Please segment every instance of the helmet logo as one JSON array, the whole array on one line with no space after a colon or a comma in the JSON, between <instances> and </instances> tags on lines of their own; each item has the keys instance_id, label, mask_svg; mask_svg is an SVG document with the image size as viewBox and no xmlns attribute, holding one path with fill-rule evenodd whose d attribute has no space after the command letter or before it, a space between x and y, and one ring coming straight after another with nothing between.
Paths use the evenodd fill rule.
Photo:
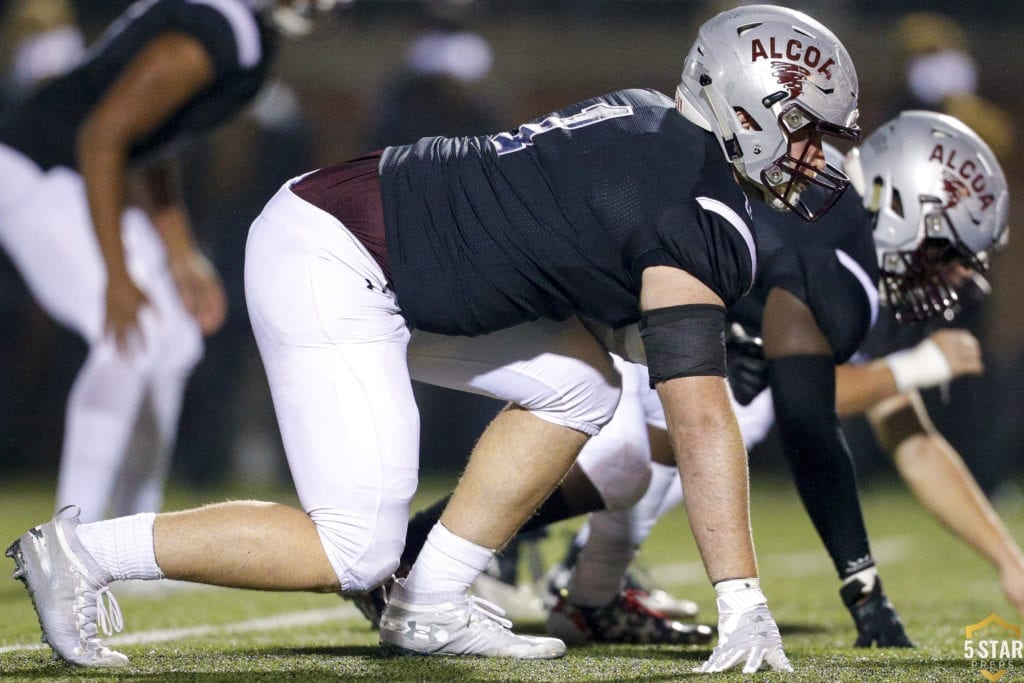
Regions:
<instances>
[{"instance_id":1,"label":"helmet logo","mask_svg":"<svg viewBox=\"0 0 1024 683\"><path fill-rule=\"evenodd\" d=\"M971 191L963 181L956 177L948 170L942 171L942 185L946 200L942 208L951 209L957 206L961 200L965 199L971 196Z\"/></svg>"},{"instance_id":2,"label":"helmet logo","mask_svg":"<svg viewBox=\"0 0 1024 683\"><path fill-rule=\"evenodd\" d=\"M832 76L830 69L835 63L834 58L823 59L820 49L812 45L804 46L800 39L792 38L785 41L785 47L781 47L784 40L770 37L767 46L758 38L753 39L751 45L751 62L754 63L761 59L781 60L786 59L794 66L801 64L816 73L824 75L826 80L831 80ZM810 71L805 71L805 77L810 75ZM778 68L774 62L773 67Z\"/></svg>"},{"instance_id":3,"label":"helmet logo","mask_svg":"<svg viewBox=\"0 0 1024 683\"><path fill-rule=\"evenodd\" d=\"M986 192L987 180L975 161L968 159L962 161L957 158L957 151L953 149L946 150L941 143L935 145L927 161L936 161L944 166L943 177L943 189L946 193L947 203L944 208L952 208L964 199L971 196L972 192L978 196L983 211L996 201L992 192Z\"/></svg>"},{"instance_id":4,"label":"helmet logo","mask_svg":"<svg viewBox=\"0 0 1024 683\"><path fill-rule=\"evenodd\" d=\"M809 70L799 65L787 62L779 61L772 61L773 74L779 83L789 92L789 99L794 99L798 97L802 94L804 84L810 74Z\"/></svg>"}]
</instances>

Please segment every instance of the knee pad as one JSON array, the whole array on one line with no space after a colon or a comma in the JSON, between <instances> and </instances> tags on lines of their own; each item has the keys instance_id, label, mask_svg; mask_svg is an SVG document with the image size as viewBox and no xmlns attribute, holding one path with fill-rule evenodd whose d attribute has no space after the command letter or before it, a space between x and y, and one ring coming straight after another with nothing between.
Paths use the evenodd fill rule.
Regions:
<instances>
[{"instance_id":1,"label":"knee pad","mask_svg":"<svg viewBox=\"0 0 1024 683\"><path fill-rule=\"evenodd\" d=\"M635 466L630 470L621 469L614 479L607 480L599 484L595 482L595 486L599 492L608 510L613 511L630 508L642 498L648 487L651 479L650 460L641 461L634 458Z\"/></svg>"},{"instance_id":2,"label":"knee pad","mask_svg":"<svg viewBox=\"0 0 1024 683\"><path fill-rule=\"evenodd\" d=\"M511 399L540 418L553 423L572 428L592 436L596 435L612 420L621 397L620 381L614 370L595 367L574 358L555 357L536 361L545 362L552 374L538 375L557 378L557 383L544 383L539 385L536 392Z\"/></svg>"},{"instance_id":3,"label":"knee pad","mask_svg":"<svg viewBox=\"0 0 1024 683\"><path fill-rule=\"evenodd\" d=\"M650 455L646 447L646 434L639 440L631 440L611 425L590 440L580 454L577 463L600 495L607 510L618 510L628 508L638 502L647 490L651 477Z\"/></svg>"},{"instance_id":4,"label":"knee pad","mask_svg":"<svg viewBox=\"0 0 1024 683\"><path fill-rule=\"evenodd\" d=\"M651 478L651 459L643 397L652 391L648 388L646 368L615 357L615 367L621 375L621 397L612 419L584 447L577 462L599 493L608 511L631 507L645 494Z\"/></svg>"},{"instance_id":5,"label":"knee pad","mask_svg":"<svg viewBox=\"0 0 1024 683\"><path fill-rule=\"evenodd\" d=\"M376 505L370 505L371 501L350 500L345 508L326 508L309 511L309 515L316 526L323 548L338 578L342 592L356 592L370 590L389 578L397 568L404 545L409 513L409 504L416 489L417 480L412 478L396 481L383 492Z\"/></svg>"}]
</instances>

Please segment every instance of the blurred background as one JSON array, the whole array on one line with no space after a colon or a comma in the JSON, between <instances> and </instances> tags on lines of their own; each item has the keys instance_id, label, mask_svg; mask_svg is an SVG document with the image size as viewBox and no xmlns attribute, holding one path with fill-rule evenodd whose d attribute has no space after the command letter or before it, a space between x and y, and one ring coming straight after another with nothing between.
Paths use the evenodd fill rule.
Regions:
<instances>
[{"instance_id":1,"label":"blurred background","mask_svg":"<svg viewBox=\"0 0 1024 683\"><path fill-rule=\"evenodd\" d=\"M698 25L734 3L661 0L358 0L321 19L311 37L283 43L274 79L250 111L189 152L186 162L187 191L197 233L228 287L231 311L225 328L207 340L206 356L191 379L173 470L174 480L197 490L230 483L289 484L266 384L251 334L242 293L243 243L250 222L281 183L297 174L387 145L410 142L426 134L492 134L575 101L625 87L651 87L671 95ZM867 132L905 108L934 108L960 117L986 138L1005 167L1012 194L1010 246L995 258L991 275L993 294L984 304L969 304L960 320L982 340L988 372L981 378L956 380L947 391L925 393L935 422L962 455L987 493L1003 500L1019 500L1024 462L1024 298L1023 169L1018 112L1024 112L1024 41L1021 34L1024 3L994 0L969 3L862 0L782 3L807 12L831 28L850 50L860 75L862 126ZM3 477L26 474L56 477L67 392L86 347L37 309L14 270L0 253L0 471ZM7 0L0 5L0 106L23 96L35 83L68 67L107 24L130 3L124 0ZM490 400L417 385L423 420L422 472L456 474L479 433L501 405ZM858 420L846 425L864 487L893 476L893 470ZM770 438L751 455L755 476L786 475L775 439Z\"/></svg>"}]
</instances>

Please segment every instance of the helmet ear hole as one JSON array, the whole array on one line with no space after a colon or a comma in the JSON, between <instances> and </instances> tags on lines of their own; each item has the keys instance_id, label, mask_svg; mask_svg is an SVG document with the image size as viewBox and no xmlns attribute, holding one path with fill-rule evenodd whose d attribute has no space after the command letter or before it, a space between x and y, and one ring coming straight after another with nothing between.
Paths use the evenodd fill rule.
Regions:
<instances>
[{"instance_id":1,"label":"helmet ear hole","mask_svg":"<svg viewBox=\"0 0 1024 683\"><path fill-rule=\"evenodd\" d=\"M745 129L760 132L762 129L755 119L742 107L734 107L734 111Z\"/></svg>"},{"instance_id":2,"label":"helmet ear hole","mask_svg":"<svg viewBox=\"0 0 1024 683\"><path fill-rule=\"evenodd\" d=\"M890 210L902 219L904 216L904 209L903 204L899 190L894 188L892 193L892 197L890 203Z\"/></svg>"}]
</instances>

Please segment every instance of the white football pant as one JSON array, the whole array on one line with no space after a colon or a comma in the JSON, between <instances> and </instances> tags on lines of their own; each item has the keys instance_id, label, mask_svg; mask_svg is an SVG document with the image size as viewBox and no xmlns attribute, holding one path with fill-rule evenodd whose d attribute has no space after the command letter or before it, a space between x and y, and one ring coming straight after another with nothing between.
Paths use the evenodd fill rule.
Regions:
<instances>
[{"instance_id":1,"label":"white football pant","mask_svg":"<svg viewBox=\"0 0 1024 683\"><path fill-rule=\"evenodd\" d=\"M619 398L619 379L607 354L576 319L564 322L538 321L480 337L451 337L422 333L410 334L394 293L387 288L383 272L362 244L334 217L292 194L285 185L269 202L251 228L247 244L245 281L250 317L266 372L291 472L302 505L316 525L326 553L345 591L367 590L395 571L404 543L410 500L416 490L418 471L419 417L411 388L411 378L519 403L543 419L593 435L611 418Z\"/></svg>"},{"instance_id":2,"label":"white football pant","mask_svg":"<svg viewBox=\"0 0 1024 683\"><path fill-rule=\"evenodd\" d=\"M88 356L77 375L68 400L56 505L76 504L81 507L83 522L159 509L186 381L202 353L202 338L197 324L181 303L167 266L163 243L143 211L129 208L122 219L122 233L129 272L151 303L140 319L145 343L130 358L119 354L111 336L104 335L106 271L90 219L83 180L77 172L60 166L45 173L20 153L0 144L0 242L41 307L56 320L82 336L89 345Z\"/></svg>"}]
</instances>

